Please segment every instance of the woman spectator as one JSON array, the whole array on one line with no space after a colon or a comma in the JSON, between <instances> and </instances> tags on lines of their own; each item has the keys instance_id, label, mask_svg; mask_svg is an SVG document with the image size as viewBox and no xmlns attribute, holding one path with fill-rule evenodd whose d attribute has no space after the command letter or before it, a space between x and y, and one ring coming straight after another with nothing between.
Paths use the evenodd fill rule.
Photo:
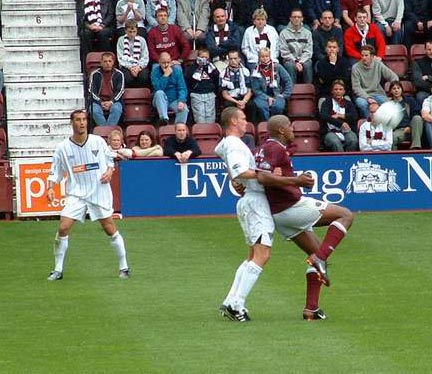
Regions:
<instances>
[{"instance_id":1,"label":"woman spectator","mask_svg":"<svg viewBox=\"0 0 432 374\"><path fill-rule=\"evenodd\" d=\"M121 131L117 130L113 130L109 135L107 141L109 149L113 152L116 161L121 160L122 160L129 158L125 155L128 154L128 151L131 152L129 149L125 148L123 135Z\"/></svg>"},{"instance_id":2,"label":"woman spectator","mask_svg":"<svg viewBox=\"0 0 432 374\"><path fill-rule=\"evenodd\" d=\"M410 149L421 149L421 139L423 131L423 121L420 115L420 108L417 100L411 96L403 94L403 88L401 82L397 81L390 82L389 93L390 99L400 104L404 110L404 115L401 121L393 132L393 150L396 150L402 141L411 140L411 144Z\"/></svg>"},{"instance_id":3,"label":"woman spectator","mask_svg":"<svg viewBox=\"0 0 432 374\"><path fill-rule=\"evenodd\" d=\"M152 157L150 156L158 157L163 156L163 150L161 146L157 144L155 139L152 133L148 131L141 131L138 135L136 143L134 147L132 147L132 157Z\"/></svg>"},{"instance_id":4,"label":"woman spectator","mask_svg":"<svg viewBox=\"0 0 432 374\"><path fill-rule=\"evenodd\" d=\"M357 120L357 113L355 105L349 100L345 100L345 84L343 80L335 80L331 86L331 97L326 98L322 104L320 109L321 131L321 139L326 149L333 152L358 151Z\"/></svg>"},{"instance_id":5,"label":"woman spectator","mask_svg":"<svg viewBox=\"0 0 432 374\"><path fill-rule=\"evenodd\" d=\"M287 100L291 94L293 84L290 76L284 68L278 62L272 61L269 48L266 47L259 50L259 59L258 64L251 76L251 87L254 94L254 102L261 116L261 121L267 121L270 116L283 113L285 109Z\"/></svg>"},{"instance_id":6,"label":"woman spectator","mask_svg":"<svg viewBox=\"0 0 432 374\"><path fill-rule=\"evenodd\" d=\"M260 7L253 12L253 21L254 25L247 28L244 34L242 42L242 52L246 58L246 67L252 72L255 68L258 62L259 57L258 56L260 49L266 47L270 49L271 53L271 59L274 61L278 61L279 53L279 36L276 30L273 26L267 24L267 14L265 10Z\"/></svg>"}]
</instances>

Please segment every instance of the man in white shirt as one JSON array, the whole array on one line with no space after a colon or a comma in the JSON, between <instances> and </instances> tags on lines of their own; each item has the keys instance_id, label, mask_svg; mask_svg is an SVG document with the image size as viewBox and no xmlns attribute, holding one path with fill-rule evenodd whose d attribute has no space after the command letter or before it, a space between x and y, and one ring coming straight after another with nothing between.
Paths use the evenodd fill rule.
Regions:
<instances>
[{"instance_id":1,"label":"man in white shirt","mask_svg":"<svg viewBox=\"0 0 432 374\"><path fill-rule=\"evenodd\" d=\"M382 124L374 122L374 114L377 110L379 108L379 104L375 103L371 103L369 106L369 120L363 123L360 128L359 133L359 147L361 151L391 151L393 142L393 132L390 127L384 128Z\"/></svg>"},{"instance_id":2,"label":"man in white shirt","mask_svg":"<svg viewBox=\"0 0 432 374\"><path fill-rule=\"evenodd\" d=\"M73 135L59 144L54 154L50 176L48 178L48 201L52 202L55 197L53 185L62 181L65 175L67 179L66 190L67 200L60 216L60 222L54 245L55 267L48 277L49 282L63 279L63 268L65 256L68 248L68 236L69 232L76 221L84 222L87 211L92 221L98 220L106 234L110 237L111 243L118 257L119 263L119 278L129 278L130 274L126 258L126 252L123 238L117 229L112 217L113 209L113 198L110 183L114 168L113 155L103 138L87 133L87 113L83 110L76 110L71 113L70 118L73 131Z\"/></svg>"},{"instance_id":3,"label":"man in white shirt","mask_svg":"<svg viewBox=\"0 0 432 374\"><path fill-rule=\"evenodd\" d=\"M432 95L431 95L425 99L424 100L422 106L421 114L422 118L425 122L424 125L424 129L428 143L429 148L432 148Z\"/></svg>"}]
</instances>

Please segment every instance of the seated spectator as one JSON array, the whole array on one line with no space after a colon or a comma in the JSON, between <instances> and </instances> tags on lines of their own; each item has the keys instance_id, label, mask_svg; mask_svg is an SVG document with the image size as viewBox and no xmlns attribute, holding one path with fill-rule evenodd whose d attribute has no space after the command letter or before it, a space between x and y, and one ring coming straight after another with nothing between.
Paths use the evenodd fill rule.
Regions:
<instances>
[{"instance_id":1,"label":"seated spectator","mask_svg":"<svg viewBox=\"0 0 432 374\"><path fill-rule=\"evenodd\" d=\"M425 43L425 51L426 55L420 59L414 61L411 66L412 74L412 80L416 90L416 98L421 106L424 100L432 93L432 40L430 40Z\"/></svg>"},{"instance_id":2,"label":"seated spectator","mask_svg":"<svg viewBox=\"0 0 432 374\"><path fill-rule=\"evenodd\" d=\"M313 40L313 57L315 61L323 60L327 55L326 51L327 43L329 39L336 39L338 44L339 54L343 56L343 38L342 29L335 24L335 20L332 11L327 10L322 13L320 20L320 25L314 30L312 34Z\"/></svg>"},{"instance_id":3,"label":"seated spectator","mask_svg":"<svg viewBox=\"0 0 432 374\"><path fill-rule=\"evenodd\" d=\"M143 0L119 0L117 3L115 13L116 11L117 29L117 38L125 34L125 28L126 22L133 19L136 23L138 35L144 38L146 37L146 31L144 23L145 17L145 5Z\"/></svg>"},{"instance_id":4,"label":"seated spectator","mask_svg":"<svg viewBox=\"0 0 432 374\"><path fill-rule=\"evenodd\" d=\"M135 145L132 148L132 157L158 157L163 156L163 150L161 146L157 144L155 139L152 133L148 131L141 131L138 135Z\"/></svg>"},{"instance_id":5,"label":"seated spectator","mask_svg":"<svg viewBox=\"0 0 432 374\"><path fill-rule=\"evenodd\" d=\"M430 95L423 101L421 113L422 118L424 121L424 131L425 131L428 144L429 148L432 148L432 95Z\"/></svg>"},{"instance_id":6,"label":"seated spectator","mask_svg":"<svg viewBox=\"0 0 432 374\"><path fill-rule=\"evenodd\" d=\"M216 119L216 93L218 92L219 82L219 72L213 63L210 62L210 52L206 49L200 49L196 60L193 64L186 67L186 79L191 100L191 107L195 123L214 123Z\"/></svg>"},{"instance_id":7,"label":"seated spectator","mask_svg":"<svg viewBox=\"0 0 432 374\"><path fill-rule=\"evenodd\" d=\"M385 55L386 46L384 38L378 26L372 23L368 25L368 16L366 10L360 9L356 12L355 24L346 30L344 34L344 46L346 55L351 59L351 65L361 59L361 47L365 45L369 45L373 46L376 52L374 57L380 61Z\"/></svg>"},{"instance_id":8,"label":"seated spectator","mask_svg":"<svg viewBox=\"0 0 432 374\"><path fill-rule=\"evenodd\" d=\"M254 95L253 99L260 115L260 121L267 121L271 116L284 113L287 101L292 91L292 81L289 75L283 67L278 62L272 61L269 48L265 47L259 51L259 61L251 76L251 87Z\"/></svg>"},{"instance_id":9,"label":"seated spectator","mask_svg":"<svg viewBox=\"0 0 432 374\"><path fill-rule=\"evenodd\" d=\"M268 15L272 14L273 6L273 0L244 0L242 3L241 19L238 25L244 30L249 27L253 25L253 13L258 9L263 9Z\"/></svg>"},{"instance_id":10,"label":"seated spectator","mask_svg":"<svg viewBox=\"0 0 432 374\"><path fill-rule=\"evenodd\" d=\"M227 54L230 50L240 50L241 46L241 35L238 27L233 21L228 21L224 9L218 8L213 11L213 23L210 24L206 34L206 45L210 52L210 57L221 72L227 65L225 61Z\"/></svg>"},{"instance_id":11,"label":"seated spectator","mask_svg":"<svg viewBox=\"0 0 432 374\"><path fill-rule=\"evenodd\" d=\"M168 122L168 109L175 111L175 123L186 123L188 115L187 98L188 93L182 70L179 68L173 68L170 54L167 52L161 52L159 60L159 64L153 66L151 74L151 82L154 89L153 105L157 110L159 117L159 125L166 125Z\"/></svg>"},{"instance_id":12,"label":"seated spectator","mask_svg":"<svg viewBox=\"0 0 432 374\"><path fill-rule=\"evenodd\" d=\"M252 72L255 68L258 62L258 53L260 49L266 47L270 49L271 53L271 59L276 62L278 61L279 53L279 36L276 30L273 26L267 24L267 12L263 9L260 8L255 10L252 16L254 25L247 28L244 34L241 47L243 54L246 58L246 67Z\"/></svg>"},{"instance_id":13,"label":"seated spectator","mask_svg":"<svg viewBox=\"0 0 432 374\"><path fill-rule=\"evenodd\" d=\"M176 158L180 163L186 163L191 158L197 157L201 155L201 151L196 140L188 135L188 129L185 123L176 123L175 128L175 135L168 137L165 142L164 147L164 155L172 158Z\"/></svg>"},{"instance_id":14,"label":"seated spectator","mask_svg":"<svg viewBox=\"0 0 432 374\"><path fill-rule=\"evenodd\" d=\"M79 31L82 53L84 61L88 52L95 51L112 51L112 45L111 40L113 36L113 32L115 21L115 15L113 1L109 0L85 0L76 6L78 7L77 11L80 29Z\"/></svg>"},{"instance_id":15,"label":"seated spectator","mask_svg":"<svg viewBox=\"0 0 432 374\"><path fill-rule=\"evenodd\" d=\"M360 126L359 133L359 146L361 151L389 151L392 149L393 139L393 131L388 126L385 130L382 125L383 124L379 124L374 121L374 114L379 107L379 106L376 102L369 104L369 111L370 115L369 119Z\"/></svg>"},{"instance_id":16,"label":"seated spectator","mask_svg":"<svg viewBox=\"0 0 432 374\"><path fill-rule=\"evenodd\" d=\"M331 94L330 89L332 82L338 79L344 81L345 91L350 87L350 73L351 67L348 60L343 56L341 54L339 48L339 44L336 38L331 38L327 41L326 50L326 56L318 61L316 65L316 72L315 76L317 81L316 87L318 88L318 95L320 99ZM350 94L350 92L346 92L346 96Z\"/></svg>"},{"instance_id":17,"label":"seated spectator","mask_svg":"<svg viewBox=\"0 0 432 374\"><path fill-rule=\"evenodd\" d=\"M372 6L372 13L376 23L379 27L383 35L387 40L391 44L400 44L402 41L402 19L404 12L404 0L374 0Z\"/></svg>"},{"instance_id":18,"label":"seated spectator","mask_svg":"<svg viewBox=\"0 0 432 374\"><path fill-rule=\"evenodd\" d=\"M154 63L158 62L162 52L167 52L171 56L173 64L180 64L189 57L191 49L189 43L181 30L177 25L168 23L168 14L166 8L159 8L156 12L156 17L158 24L149 31L147 40L149 52L150 61Z\"/></svg>"},{"instance_id":19,"label":"seated spectator","mask_svg":"<svg viewBox=\"0 0 432 374\"><path fill-rule=\"evenodd\" d=\"M244 0L210 0L210 11L212 15L215 9L220 8L224 10L226 15L227 20L235 23L240 28L242 28L241 23L242 23L243 7Z\"/></svg>"},{"instance_id":20,"label":"seated spectator","mask_svg":"<svg viewBox=\"0 0 432 374\"><path fill-rule=\"evenodd\" d=\"M107 140L108 146L109 149L113 152L115 161L116 160L124 160L128 158L125 154L124 156L124 151L126 150L130 151L125 147L123 133L118 130L114 130L110 132L110 133Z\"/></svg>"},{"instance_id":21,"label":"seated spectator","mask_svg":"<svg viewBox=\"0 0 432 374\"><path fill-rule=\"evenodd\" d=\"M149 57L146 40L141 36L137 36L137 25L135 20L128 20L126 23L126 35L121 36L118 40L117 45L117 55L120 68L124 75L125 79L125 87L149 87L149 73L147 67L149 61Z\"/></svg>"},{"instance_id":22,"label":"seated spectator","mask_svg":"<svg viewBox=\"0 0 432 374\"><path fill-rule=\"evenodd\" d=\"M361 9L365 10L367 15L367 23L371 23L371 12L372 0L340 0L341 4L342 16L342 25L344 29L349 27L354 26L355 22L356 15L358 10Z\"/></svg>"},{"instance_id":23,"label":"seated spectator","mask_svg":"<svg viewBox=\"0 0 432 374\"><path fill-rule=\"evenodd\" d=\"M341 5L339 0L303 0L302 3L305 15L306 23L311 26L313 31L319 28L323 24L322 21L323 21L322 16L325 11L330 11L334 17L333 20L334 24L337 28L341 28L341 22L340 22L342 15Z\"/></svg>"},{"instance_id":24,"label":"seated spectator","mask_svg":"<svg viewBox=\"0 0 432 374\"><path fill-rule=\"evenodd\" d=\"M423 121L420 115L420 107L417 101L413 97L403 94L403 89L402 84L398 81L394 81L390 83L389 94L390 99L400 104L404 110L404 116L399 124L393 132L393 150L397 150L400 143L407 140L411 140L411 144L410 149L421 149L421 141L423 130Z\"/></svg>"},{"instance_id":25,"label":"seated spectator","mask_svg":"<svg viewBox=\"0 0 432 374\"><path fill-rule=\"evenodd\" d=\"M101 60L101 67L92 72L89 79L89 92L91 96L91 103L90 103L92 118L96 125L104 126L105 125L118 125L122 112L123 108L121 99L124 92L124 74L118 69L114 68L114 55L110 52L102 53Z\"/></svg>"},{"instance_id":26,"label":"seated spectator","mask_svg":"<svg viewBox=\"0 0 432 374\"><path fill-rule=\"evenodd\" d=\"M147 26L148 30L158 25L156 17L156 11L162 8L166 10L168 15L167 22L169 24L176 24L177 10L176 0L146 0L146 16Z\"/></svg>"},{"instance_id":27,"label":"seated spectator","mask_svg":"<svg viewBox=\"0 0 432 374\"><path fill-rule=\"evenodd\" d=\"M398 80L398 76L390 69L380 61L375 59L375 50L373 46L367 45L361 47L361 60L352 67L351 79L353 92L355 99L355 103L358 107L361 118L368 118L368 104L375 103L381 104L388 99L384 90L380 82L385 81L393 81Z\"/></svg>"},{"instance_id":28,"label":"seated spectator","mask_svg":"<svg viewBox=\"0 0 432 374\"><path fill-rule=\"evenodd\" d=\"M177 23L184 33L185 36L194 47L195 50L197 46L202 47L205 43L205 34L208 27L210 15L210 8L208 0L177 0Z\"/></svg>"},{"instance_id":29,"label":"seated spectator","mask_svg":"<svg viewBox=\"0 0 432 374\"><path fill-rule=\"evenodd\" d=\"M426 36L426 40L432 40L432 0L405 0L404 3L405 8L404 11L404 38L405 44L409 50L410 48L415 42L417 32L422 33Z\"/></svg>"},{"instance_id":30,"label":"seated spectator","mask_svg":"<svg viewBox=\"0 0 432 374\"><path fill-rule=\"evenodd\" d=\"M239 52L235 50L228 52L228 66L221 72L219 85L221 92L222 98L224 101L224 107L234 106L246 112L248 120L255 123L256 121L256 108L252 100L251 101L252 95L250 80L250 71L242 65L240 59Z\"/></svg>"},{"instance_id":31,"label":"seated spectator","mask_svg":"<svg viewBox=\"0 0 432 374\"><path fill-rule=\"evenodd\" d=\"M335 80L331 86L331 92L332 96L325 99L320 109L319 114L321 122L321 139L326 149L332 152L358 151L357 120L357 112L354 104L349 100L345 100L345 83L341 80Z\"/></svg>"},{"instance_id":32,"label":"seated spectator","mask_svg":"<svg viewBox=\"0 0 432 374\"><path fill-rule=\"evenodd\" d=\"M312 61L313 47L312 34L307 28L303 26L303 12L299 9L293 9L290 17L290 21L287 27L281 31L279 40L280 46L280 55L283 65L291 77L293 84L297 83L297 79L299 75L303 77L303 83L312 83L313 79L313 72Z\"/></svg>"}]
</instances>

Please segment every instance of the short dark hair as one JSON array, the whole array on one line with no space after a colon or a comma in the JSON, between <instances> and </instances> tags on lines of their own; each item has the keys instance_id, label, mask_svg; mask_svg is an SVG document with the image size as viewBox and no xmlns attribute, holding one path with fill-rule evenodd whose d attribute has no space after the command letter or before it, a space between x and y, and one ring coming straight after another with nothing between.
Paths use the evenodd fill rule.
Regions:
<instances>
[{"instance_id":1,"label":"short dark hair","mask_svg":"<svg viewBox=\"0 0 432 374\"><path fill-rule=\"evenodd\" d=\"M368 51L373 55L377 54L376 53L375 47L371 45L367 44L362 46L361 45L360 52L364 51Z\"/></svg>"},{"instance_id":2,"label":"short dark hair","mask_svg":"<svg viewBox=\"0 0 432 374\"><path fill-rule=\"evenodd\" d=\"M87 111L84 109L78 109L73 111L72 111L70 115L70 121L72 122L77 114L81 114L81 113L85 114L86 118L87 116Z\"/></svg>"},{"instance_id":3,"label":"short dark hair","mask_svg":"<svg viewBox=\"0 0 432 374\"><path fill-rule=\"evenodd\" d=\"M137 23L135 19L130 19L126 21L125 25L125 29L133 28L137 28L138 27Z\"/></svg>"}]
</instances>

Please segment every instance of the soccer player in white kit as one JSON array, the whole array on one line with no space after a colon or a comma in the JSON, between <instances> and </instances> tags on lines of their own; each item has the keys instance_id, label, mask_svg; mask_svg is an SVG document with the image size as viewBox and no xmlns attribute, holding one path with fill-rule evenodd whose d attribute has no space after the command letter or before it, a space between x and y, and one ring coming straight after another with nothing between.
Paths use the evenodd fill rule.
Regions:
<instances>
[{"instance_id":1,"label":"soccer player in white kit","mask_svg":"<svg viewBox=\"0 0 432 374\"><path fill-rule=\"evenodd\" d=\"M54 245L55 267L47 279L51 281L61 280L63 276L63 268L65 256L68 248L68 233L76 221L84 222L87 211L92 221L99 220L104 231L110 238L110 242L118 257L119 263L119 277L123 279L130 277L130 271L127 264L125 244L123 238L117 229L112 217L113 209L113 197L110 185L110 181L114 170L113 156L104 139L99 136L88 134L87 125L87 114L85 110L76 110L71 113L70 118L73 131L73 135L59 144L54 154L50 176L48 178L48 199L51 203L55 197L53 185L60 182L66 174L67 181L66 186L66 204L61 213L59 226Z\"/></svg>"},{"instance_id":2,"label":"soccer player in white kit","mask_svg":"<svg viewBox=\"0 0 432 374\"><path fill-rule=\"evenodd\" d=\"M248 257L238 268L231 288L220 309L222 315L234 321L245 322L250 319L245 303L247 297L257 280L270 256L274 229L274 225L264 188L257 180L254 157L249 149L240 138L245 134L247 121L243 111L235 107L229 107L224 109L221 115L221 122L226 130L226 135L217 146L215 150L216 154L222 158L226 164L228 172L233 183L240 183L245 186L244 196L240 198L237 204L237 215L247 243L250 248Z\"/></svg>"}]
</instances>

